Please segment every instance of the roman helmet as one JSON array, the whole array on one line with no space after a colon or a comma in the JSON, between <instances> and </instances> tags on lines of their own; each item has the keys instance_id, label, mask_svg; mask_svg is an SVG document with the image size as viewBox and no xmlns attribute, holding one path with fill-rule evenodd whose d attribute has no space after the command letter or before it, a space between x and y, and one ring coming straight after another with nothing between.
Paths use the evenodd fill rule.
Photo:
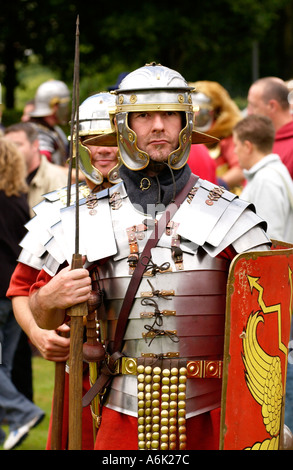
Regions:
<instances>
[{"instance_id":1,"label":"roman helmet","mask_svg":"<svg viewBox=\"0 0 293 470\"><path fill-rule=\"evenodd\" d=\"M95 145L90 142L90 138L101 135L106 136L114 131L110 120L109 111L111 108L115 108L115 97L111 94L106 92L102 92L97 94L93 95L88 98L80 105L79 110L79 167L83 174L91 181L96 184L101 184L103 181L103 176L101 172L91 164L91 158L90 149L85 145L87 141L91 145ZM111 169L107 176L108 181L114 184L120 182L118 170L119 162L115 167Z\"/></svg>"},{"instance_id":2,"label":"roman helmet","mask_svg":"<svg viewBox=\"0 0 293 470\"><path fill-rule=\"evenodd\" d=\"M214 119L214 114L213 110L212 101L208 96L201 92L194 91L191 95L192 97L194 116L194 125L195 129L203 132L207 132L211 127L213 123Z\"/></svg>"},{"instance_id":3,"label":"roman helmet","mask_svg":"<svg viewBox=\"0 0 293 470\"><path fill-rule=\"evenodd\" d=\"M31 117L46 117L52 115L54 111L54 106L58 103L58 107L56 112L56 116L60 124L68 124L69 110L70 92L66 84L60 80L56 80L52 79L45 82L40 85L37 90L35 96L35 108L30 114Z\"/></svg>"},{"instance_id":4,"label":"roman helmet","mask_svg":"<svg viewBox=\"0 0 293 470\"><path fill-rule=\"evenodd\" d=\"M183 127L179 135L179 147L168 156L168 165L173 169L180 169L186 164L189 154L191 143L198 143L215 142L217 139L197 131L193 130L193 108L191 94L192 89L187 83L180 73L160 64L150 63L128 74L121 82L118 89L114 91L116 98L116 113L115 117L117 133L117 142L121 158L126 167L135 171L142 170L148 165L150 158L147 153L138 148L136 134L129 126L128 114L132 112L159 111L175 111L182 112L185 117ZM108 138L108 146L110 141Z\"/></svg>"}]
</instances>

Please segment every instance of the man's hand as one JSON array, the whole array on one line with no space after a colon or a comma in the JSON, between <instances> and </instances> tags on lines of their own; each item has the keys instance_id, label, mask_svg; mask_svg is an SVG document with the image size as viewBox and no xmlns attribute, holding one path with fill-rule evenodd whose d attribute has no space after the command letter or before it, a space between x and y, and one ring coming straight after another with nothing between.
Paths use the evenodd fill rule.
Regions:
<instances>
[{"instance_id":1,"label":"man's hand","mask_svg":"<svg viewBox=\"0 0 293 470\"><path fill-rule=\"evenodd\" d=\"M70 329L68 325L63 324L56 330L45 330L40 328L36 325L31 331L31 341L36 347L39 351L44 359L51 361L58 362L66 362L69 358L70 344L69 333ZM60 333L65 334L61 336Z\"/></svg>"},{"instance_id":2,"label":"man's hand","mask_svg":"<svg viewBox=\"0 0 293 470\"><path fill-rule=\"evenodd\" d=\"M62 270L47 283L37 291L32 294L30 298L30 308L39 327L52 330L56 329L64 322L65 314L65 310L75 305L85 302L89 299L91 291L91 280L88 271L83 268L73 269L69 266Z\"/></svg>"}]
</instances>

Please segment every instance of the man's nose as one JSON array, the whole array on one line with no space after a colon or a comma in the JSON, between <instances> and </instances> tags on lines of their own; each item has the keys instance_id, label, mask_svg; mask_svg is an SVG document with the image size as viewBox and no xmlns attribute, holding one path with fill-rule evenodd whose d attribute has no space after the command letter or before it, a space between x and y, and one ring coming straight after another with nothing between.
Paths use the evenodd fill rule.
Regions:
<instances>
[{"instance_id":1,"label":"man's nose","mask_svg":"<svg viewBox=\"0 0 293 470\"><path fill-rule=\"evenodd\" d=\"M112 151L111 147L99 147L98 146L97 151L98 154L107 155L111 154Z\"/></svg>"},{"instance_id":2,"label":"man's nose","mask_svg":"<svg viewBox=\"0 0 293 470\"><path fill-rule=\"evenodd\" d=\"M156 130L160 130L161 131L164 127L164 121L163 117L160 112L156 112L158 113L154 113L152 123L153 130L158 131Z\"/></svg>"}]
</instances>

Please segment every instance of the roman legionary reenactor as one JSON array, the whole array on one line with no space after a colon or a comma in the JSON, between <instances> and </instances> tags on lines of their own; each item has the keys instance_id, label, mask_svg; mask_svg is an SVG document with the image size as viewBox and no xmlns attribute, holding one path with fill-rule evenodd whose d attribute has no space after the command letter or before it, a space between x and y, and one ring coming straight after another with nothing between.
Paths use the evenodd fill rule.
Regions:
<instances>
[{"instance_id":1,"label":"roman legionary reenactor","mask_svg":"<svg viewBox=\"0 0 293 470\"><path fill-rule=\"evenodd\" d=\"M99 325L99 343L102 353L99 358L97 380L84 399L84 406L98 398L100 406L100 416L95 449L219 449L220 423L223 378L229 364L229 358L223 365L225 340L226 290L231 262L240 252L271 253L271 242L265 233L266 223L258 217L253 206L228 191L191 174L187 162L191 143L209 142L214 139L194 130L191 91L183 77L177 72L161 65L149 64L127 75L116 92L115 127L112 137L112 144L118 146L123 166L119 169L122 182L88 200L80 201L80 250L86 260L83 267L76 269L61 268L62 262L70 264L74 247L74 212L71 207L61 210L58 222L47 228L51 235L50 243L43 247L48 256L41 272L30 293L30 304L36 320L43 328L55 328L68 319L67 309L93 299L93 293L97 293L96 318ZM251 362L254 367L259 356L263 358L263 366L268 353L266 344L257 349L257 355L251 353L251 336L257 338L261 323L277 317L279 338L274 355L283 354L279 361L278 397L283 395L286 357L288 321L284 333L282 329L283 310L289 313L287 288L285 310L275 307L282 299L276 299L274 307L266 311L264 306L273 305L264 298L268 289L264 289L259 299L260 308L249 322L246 317L247 279L260 278L251 287L254 295L264 285L254 265L247 274L247 262L239 275L238 292L245 286L246 295L241 314L241 341L244 337L243 351L234 350L242 359L243 368L235 372L253 391L253 402L262 403L251 373ZM281 407L275 424L267 438L279 441ZM111 144L111 134L106 136L86 140L85 144ZM275 395L268 376L264 389ZM229 392L230 381L224 377L225 394ZM55 272L48 273L48 266L55 266ZM292 262L288 249L287 264ZM241 292L236 304L241 305ZM27 236L35 236L33 229Z\"/></svg>"}]
</instances>

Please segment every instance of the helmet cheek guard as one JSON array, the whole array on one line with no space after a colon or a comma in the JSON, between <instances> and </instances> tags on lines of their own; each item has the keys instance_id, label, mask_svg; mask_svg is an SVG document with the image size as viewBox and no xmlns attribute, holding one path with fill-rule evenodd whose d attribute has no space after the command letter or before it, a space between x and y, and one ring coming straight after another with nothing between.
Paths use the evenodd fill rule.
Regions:
<instances>
[{"instance_id":1,"label":"helmet cheek guard","mask_svg":"<svg viewBox=\"0 0 293 470\"><path fill-rule=\"evenodd\" d=\"M192 141L193 121L193 113L189 112L186 112L186 125L182 129L179 134L179 144L178 148L169 155L168 160L169 165L172 169L177 170L181 169L187 162L189 155Z\"/></svg>"},{"instance_id":2,"label":"helmet cheek guard","mask_svg":"<svg viewBox=\"0 0 293 470\"><path fill-rule=\"evenodd\" d=\"M90 149L81 142L79 142L79 167L81 171L86 177L86 178L92 182L96 185L101 185L105 178L103 174L91 163L92 157ZM115 184L120 181L119 174L119 169L120 163L118 157L118 162L107 174L106 178L110 183Z\"/></svg>"},{"instance_id":3,"label":"helmet cheek guard","mask_svg":"<svg viewBox=\"0 0 293 470\"><path fill-rule=\"evenodd\" d=\"M92 161L90 149L85 144L96 145L91 143L91 139L98 136L102 136L106 138L113 133L113 126L110 115L110 111L115 105L115 97L111 94L107 92L101 92L88 98L80 105L79 110L79 166L82 173L92 182L97 185L102 184L105 178L101 172L96 167L92 165ZM110 183L115 184L120 181L119 174L119 167L121 163L118 157L118 162L108 173L106 177Z\"/></svg>"},{"instance_id":4,"label":"helmet cheek guard","mask_svg":"<svg viewBox=\"0 0 293 470\"><path fill-rule=\"evenodd\" d=\"M95 184L99 185L102 184L103 180L103 176L101 172L91 164L91 153L89 149L80 142L79 145L79 167L83 174L91 181Z\"/></svg>"},{"instance_id":5,"label":"helmet cheek guard","mask_svg":"<svg viewBox=\"0 0 293 470\"><path fill-rule=\"evenodd\" d=\"M129 127L128 120L128 113L125 112L116 114L116 122L118 133L118 146L121 158L123 162L126 167L132 170L137 171L144 169L149 163L150 158L148 154L144 152L137 147L137 136L135 132Z\"/></svg>"}]
</instances>

